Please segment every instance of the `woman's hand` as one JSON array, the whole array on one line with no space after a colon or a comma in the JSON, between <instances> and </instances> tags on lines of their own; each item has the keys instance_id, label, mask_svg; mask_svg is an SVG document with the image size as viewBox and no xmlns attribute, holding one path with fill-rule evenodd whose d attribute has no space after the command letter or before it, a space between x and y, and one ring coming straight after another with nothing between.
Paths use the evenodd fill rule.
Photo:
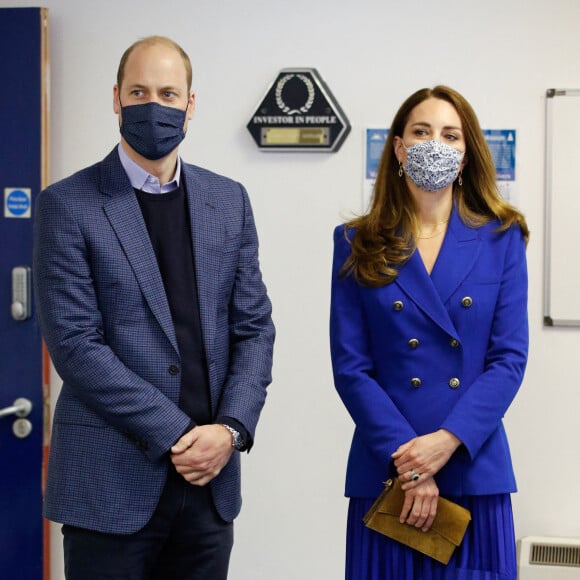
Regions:
<instances>
[{"instance_id":1,"label":"woman's hand","mask_svg":"<svg viewBox=\"0 0 580 580\"><path fill-rule=\"evenodd\" d=\"M412 490L419 487L424 479L434 476L447 462L456 449L460 446L461 442L457 437L448 431L441 429L435 432L415 438L400 446L392 457L404 491Z\"/></svg>"},{"instance_id":2,"label":"woman's hand","mask_svg":"<svg viewBox=\"0 0 580 580\"><path fill-rule=\"evenodd\" d=\"M405 497L400 517L400 522L420 528L425 532L429 530L436 515L439 493L438 487L432 477L424 477L421 482L405 492Z\"/></svg>"}]
</instances>

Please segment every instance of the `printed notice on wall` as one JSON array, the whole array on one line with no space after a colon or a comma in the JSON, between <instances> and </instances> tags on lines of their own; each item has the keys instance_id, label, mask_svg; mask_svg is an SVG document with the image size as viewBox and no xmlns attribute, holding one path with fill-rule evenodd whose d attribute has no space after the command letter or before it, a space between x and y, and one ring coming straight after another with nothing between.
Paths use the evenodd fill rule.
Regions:
<instances>
[{"instance_id":1,"label":"printed notice on wall","mask_svg":"<svg viewBox=\"0 0 580 580\"><path fill-rule=\"evenodd\" d=\"M4 217L9 218L24 218L26 219L31 217L31 188L4 188Z\"/></svg>"},{"instance_id":2,"label":"printed notice on wall","mask_svg":"<svg viewBox=\"0 0 580 580\"><path fill-rule=\"evenodd\" d=\"M496 175L498 188L504 199L513 205L517 206L516 174L515 165L516 130L510 129L500 130L482 130L492 156L496 169ZM380 160L387 138L389 130L384 128L366 128L365 133L365 152L364 156L365 162L364 172L362 205L364 211L368 210Z\"/></svg>"},{"instance_id":3,"label":"printed notice on wall","mask_svg":"<svg viewBox=\"0 0 580 580\"><path fill-rule=\"evenodd\" d=\"M367 211L369 206L380 160L388 135L389 130L384 128L367 128L365 132L365 161L363 187L363 211Z\"/></svg>"},{"instance_id":4,"label":"printed notice on wall","mask_svg":"<svg viewBox=\"0 0 580 580\"><path fill-rule=\"evenodd\" d=\"M504 129L502 130L483 130L484 135L492 156L496 169L497 182L500 193L506 201L515 206L518 205L517 193L515 185L516 181L515 160L516 134L516 130L510 129Z\"/></svg>"}]
</instances>

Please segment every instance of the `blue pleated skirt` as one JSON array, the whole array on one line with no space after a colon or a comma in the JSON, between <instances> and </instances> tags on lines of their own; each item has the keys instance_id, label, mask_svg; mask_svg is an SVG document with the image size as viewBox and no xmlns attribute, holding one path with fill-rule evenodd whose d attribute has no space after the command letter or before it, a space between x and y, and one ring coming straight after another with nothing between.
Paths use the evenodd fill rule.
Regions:
<instances>
[{"instance_id":1,"label":"blue pleated skirt","mask_svg":"<svg viewBox=\"0 0 580 580\"><path fill-rule=\"evenodd\" d=\"M352 498L349 504L347 530L346 569L346 580L517 580L515 537L510 494L480 496L466 496L459 498L449 498L470 510L472 518L462 543L455 551L449 563L445 565L365 527L363 517L374 501L366 498Z\"/></svg>"}]
</instances>

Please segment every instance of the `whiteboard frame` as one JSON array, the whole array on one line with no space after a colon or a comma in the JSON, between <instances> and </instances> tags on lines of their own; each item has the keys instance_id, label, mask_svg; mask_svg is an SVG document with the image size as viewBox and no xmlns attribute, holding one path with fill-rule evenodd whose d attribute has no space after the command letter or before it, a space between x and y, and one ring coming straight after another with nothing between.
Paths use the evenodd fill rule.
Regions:
<instances>
[{"instance_id":1,"label":"whiteboard frame","mask_svg":"<svg viewBox=\"0 0 580 580\"><path fill-rule=\"evenodd\" d=\"M551 314L551 288L552 212L552 200L553 192L552 188L553 178L552 156L553 134L553 107L554 98L564 96L580 97L580 89L553 89L546 90L546 145L545 150L546 154L545 161L545 217L544 252L544 309L543 318L544 326L580 327L580 319L554 319Z\"/></svg>"}]
</instances>

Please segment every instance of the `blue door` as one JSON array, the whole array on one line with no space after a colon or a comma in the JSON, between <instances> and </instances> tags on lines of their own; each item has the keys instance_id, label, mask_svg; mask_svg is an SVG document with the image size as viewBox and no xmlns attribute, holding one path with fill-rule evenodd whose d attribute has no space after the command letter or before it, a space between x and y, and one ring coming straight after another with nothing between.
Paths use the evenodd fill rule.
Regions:
<instances>
[{"instance_id":1,"label":"blue door","mask_svg":"<svg viewBox=\"0 0 580 580\"><path fill-rule=\"evenodd\" d=\"M44 69L47 65L47 15L45 9L35 8L0 9L0 74L3 96L0 111L0 193L3 207L0 217L0 580L42 580L45 563L43 559L42 472L44 449L44 401L42 344L31 295L32 221L35 197L46 182L46 158L43 145L47 141Z\"/></svg>"}]
</instances>

